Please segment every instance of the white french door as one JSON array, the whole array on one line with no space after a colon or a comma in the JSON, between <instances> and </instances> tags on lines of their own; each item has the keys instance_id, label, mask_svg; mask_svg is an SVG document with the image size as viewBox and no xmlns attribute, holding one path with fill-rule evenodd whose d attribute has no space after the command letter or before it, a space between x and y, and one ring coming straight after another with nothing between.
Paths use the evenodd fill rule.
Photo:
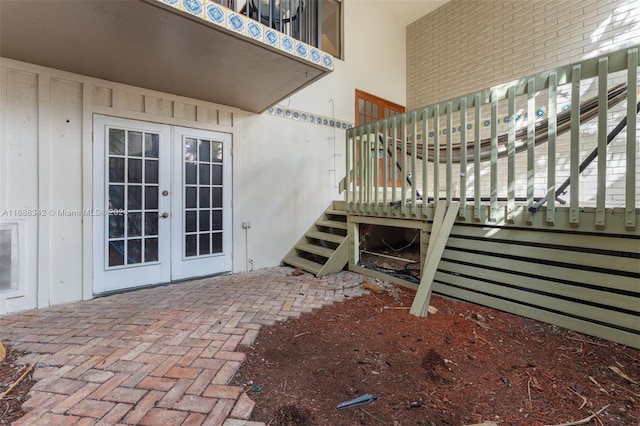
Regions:
<instances>
[{"instance_id":1,"label":"white french door","mask_svg":"<svg viewBox=\"0 0 640 426\"><path fill-rule=\"evenodd\" d=\"M93 211L94 239L94 293L98 294L188 278L231 271L231 135L227 134L103 116L94 116L94 207Z\"/></svg>"},{"instance_id":2,"label":"white french door","mask_svg":"<svg viewBox=\"0 0 640 426\"><path fill-rule=\"evenodd\" d=\"M173 127L173 152L174 164L172 218L172 277L175 280L227 271L231 270L231 163L230 159L231 141L231 134L215 133L193 129Z\"/></svg>"}]
</instances>

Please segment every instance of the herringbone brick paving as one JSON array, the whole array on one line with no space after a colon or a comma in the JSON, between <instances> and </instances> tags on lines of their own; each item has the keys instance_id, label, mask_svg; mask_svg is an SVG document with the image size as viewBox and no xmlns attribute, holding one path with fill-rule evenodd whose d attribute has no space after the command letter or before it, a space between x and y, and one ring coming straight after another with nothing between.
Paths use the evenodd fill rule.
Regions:
<instances>
[{"instance_id":1,"label":"herringbone brick paving","mask_svg":"<svg viewBox=\"0 0 640 426\"><path fill-rule=\"evenodd\" d=\"M246 426L263 424L248 421L253 405L241 387L228 385L245 358L244 354L235 350L241 345L252 345L262 325L269 325L334 302L362 294L360 275L345 271L318 280L309 274L292 277L290 268L277 267L246 273L228 275L144 289L81 302L0 317L0 340L29 353L18 362L38 364L33 375L37 381L23 407L28 413L14 425L207 425Z\"/></svg>"}]
</instances>

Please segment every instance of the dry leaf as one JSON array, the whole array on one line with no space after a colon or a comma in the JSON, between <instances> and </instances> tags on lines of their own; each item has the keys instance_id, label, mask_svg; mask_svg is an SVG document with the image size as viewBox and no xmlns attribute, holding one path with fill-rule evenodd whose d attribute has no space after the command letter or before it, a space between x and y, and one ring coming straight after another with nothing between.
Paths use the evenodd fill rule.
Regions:
<instances>
[{"instance_id":1,"label":"dry leaf","mask_svg":"<svg viewBox=\"0 0 640 426\"><path fill-rule=\"evenodd\" d=\"M6 355L6 350L4 346L0 340L0 362L1 362L5 359Z\"/></svg>"},{"instance_id":2,"label":"dry leaf","mask_svg":"<svg viewBox=\"0 0 640 426\"><path fill-rule=\"evenodd\" d=\"M619 369L618 367L614 366L609 366L609 370L610 369L615 373L632 383L637 384L639 383L635 381L628 376Z\"/></svg>"},{"instance_id":3,"label":"dry leaf","mask_svg":"<svg viewBox=\"0 0 640 426\"><path fill-rule=\"evenodd\" d=\"M373 293L380 294L384 293L384 289L378 285L374 283L364 280L362 284L362 288L370 291Z\"/></svg>"}]
</instances>

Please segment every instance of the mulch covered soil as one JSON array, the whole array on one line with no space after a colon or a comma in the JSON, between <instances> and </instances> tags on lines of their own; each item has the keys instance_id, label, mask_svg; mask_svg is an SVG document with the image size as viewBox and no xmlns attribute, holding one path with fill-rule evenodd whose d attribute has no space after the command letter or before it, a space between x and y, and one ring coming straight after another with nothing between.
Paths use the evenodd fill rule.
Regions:
<instances>
[{"instance_id":1,"label":"mulch covered soil","mask_svg":"<svg viewBox=\"0 0 640 426\"><path fill-rule=\"evenodd\" d=\"M10 425L14 421L21 417L25 414L21 408L22 403L28 398L28 392L35 383L31 377L31 366L22 364L16 364L14 361L26 354L25 353L13 350L10 346L6 345L6 358L0 362L0 425Z\"/></svg>"},{"instance_id":2,"label":"mulch covered soil","mask_svg":"<svg viewBox=\"0 0 640 426\"><path fill-rule=\"evenodd\" d=\"M640 424L640 351L558 327L472 304L433 296L431 302L438 312L425 318L412 317L408 311L415 292L395 287L382 294L373 294L353 299L262 329L253 347L246 349L247 359L234 379L234 384L246 387L248 394L256 403L251 419L276 426L293 425L463 425L480 423L506 425L582 424L623 426ZM365 394L376 395L377 399L358 407L338 409L336 405Z\"/></svg>"}]
</instances>

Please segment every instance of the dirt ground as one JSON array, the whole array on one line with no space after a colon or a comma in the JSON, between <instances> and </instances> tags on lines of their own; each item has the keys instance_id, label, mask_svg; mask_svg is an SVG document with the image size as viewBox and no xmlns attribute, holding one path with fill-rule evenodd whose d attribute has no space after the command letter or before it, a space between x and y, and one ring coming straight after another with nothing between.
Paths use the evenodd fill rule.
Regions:
<instances>
[{"instance_id":1,"label":"dirt ground","mask_svg":"<svg viewBox=\"0 0 640 426\"><path fill-rule=\"evenodd\" d=\"M582 424L619 426L640 424L640 351L550 325L467 303L434 296L430 303L439 311L423 319L408 313L415 292L393 286L384 293L359 297L262 329L253 347L246 349L247 359L234 379L234 384L245 386L249 395L256 403L251 419L275 426L296 425L463 425L480 423L506 425ZM366 405L337 410L337 404L369 393L378 397Z\"/></svg>"}]
</instances>

